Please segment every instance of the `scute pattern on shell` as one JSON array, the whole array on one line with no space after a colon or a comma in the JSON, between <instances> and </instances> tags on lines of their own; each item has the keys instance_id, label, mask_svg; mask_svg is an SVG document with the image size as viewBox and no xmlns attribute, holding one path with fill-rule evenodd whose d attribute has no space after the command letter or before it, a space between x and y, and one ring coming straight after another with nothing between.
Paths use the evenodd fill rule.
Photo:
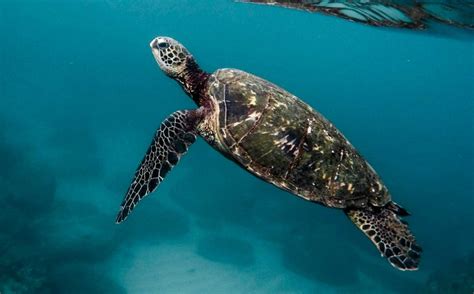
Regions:
<instances>
[{"instance_id":1,"label":"scute pattern on shell","mask_svg":"<svg viewBox=\"0 0 474 294\"><path fill-rule=\"evenodd\" d=\"M385 186L375 172L340 132L324 117L296 97L277 86L267 81L242 71L231 69L220 69L209 78L207 94L215 102L218 109L218 120L207 122L215 124L216 136L220 149L235 161L259 177L279 187L306 199L332 207L342 208L349 207L365 207L369 203L376 206L382 206L390 201L390 196Z\"/></svg>"}]
</instances>

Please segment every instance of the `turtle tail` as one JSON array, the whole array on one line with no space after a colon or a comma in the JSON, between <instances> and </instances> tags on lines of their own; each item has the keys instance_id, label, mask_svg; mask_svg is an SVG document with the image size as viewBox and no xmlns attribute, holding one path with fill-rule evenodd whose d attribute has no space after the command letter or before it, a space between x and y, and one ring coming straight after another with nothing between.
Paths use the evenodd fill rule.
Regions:
<instances>
[{"instance_id":1,"label":"turtle tail","mask_svg":"<svg viewBox=\"0 0 474 294\"><path fill-rule=\"evenodd\" d=\"M359 229L363 231L366 236L374 243L382 255L396 268L402 270L417 270L422 249L416 242L415 238L409 230L407 223L399 217L409 215L407 211L400 206L393 202L391 202L383 207L369 207L362 209L346 209L345 213Z\"/></svg>"}]
</instances>

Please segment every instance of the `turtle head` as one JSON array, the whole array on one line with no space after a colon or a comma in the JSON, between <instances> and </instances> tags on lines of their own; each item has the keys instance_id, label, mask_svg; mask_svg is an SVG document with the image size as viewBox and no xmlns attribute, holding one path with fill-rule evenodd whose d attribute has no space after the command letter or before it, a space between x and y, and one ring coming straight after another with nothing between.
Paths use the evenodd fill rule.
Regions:
<instances>
[{"instance_id":1,"label":"turtle head","mask_svg":"<svg viewBox=\"0 0 474 294\"><path fill-rule=\"evenodd\" d=\"M172 38L168 37L161 37L157 37L150 42L150 46L155 59L159 66L166 74L172 78L175 78L186 69L187 63L187 59L192 59L193 57L185 47L180 43Z\"/></svg>"}]
</instances>

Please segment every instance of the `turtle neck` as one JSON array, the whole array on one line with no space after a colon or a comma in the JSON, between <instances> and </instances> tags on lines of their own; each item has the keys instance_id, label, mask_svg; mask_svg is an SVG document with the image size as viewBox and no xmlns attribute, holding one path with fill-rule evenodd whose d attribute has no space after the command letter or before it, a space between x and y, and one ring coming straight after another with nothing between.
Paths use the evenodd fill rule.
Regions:
<instances>
[{"instance_id":1,"label":"turtle neck","mask_svg":"<svg viewBox=\"0 0 474 294\"><path fill-rule=\"evenodd\" d=\"M200 69L199 65L195 61L193 57L186 59L186 68L175 78L180 84L183 88L186 93L190 96L197 105L200 105L201 96L201 92L203 88L209 77L209 74L204 71Z\"/></svg>"}]
</instances>

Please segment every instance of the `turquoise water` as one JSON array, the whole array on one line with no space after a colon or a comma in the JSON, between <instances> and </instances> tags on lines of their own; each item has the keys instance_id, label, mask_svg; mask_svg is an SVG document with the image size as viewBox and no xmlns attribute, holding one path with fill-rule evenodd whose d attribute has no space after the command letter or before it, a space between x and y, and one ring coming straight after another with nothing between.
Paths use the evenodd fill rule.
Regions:
<instances>
[{"instance_id":1,"label":"turquoise water","mask_svg":"<svg viewBox=\"0 0 474 294\"><path fill-rule=\"evenodd\" d=\"M379 29L324 16L276 8L234 3L228 0L200 1L181 0L95 1L24 1L0 1L0 179L2 212L0 216L0 293L316 293L435 293L435 285L445 293L464 293L473 286L474 251L473 218L474 196L474 117L474 42L471 34L444 28L442 34ZM182 42L208 72L227 66L249 71L284 87L320 111L342 131L382 176L396 200L413 214L407 219L424 250L419 272L400 272L391 267L341 212L305 202L254 178L199 140L153 195L143 201L122 225L113 224L123 196L157 126L172 111L195 107L175 82L162 75L147 46L156 35L168 35Z\"/></svg>"}]
</instances>

